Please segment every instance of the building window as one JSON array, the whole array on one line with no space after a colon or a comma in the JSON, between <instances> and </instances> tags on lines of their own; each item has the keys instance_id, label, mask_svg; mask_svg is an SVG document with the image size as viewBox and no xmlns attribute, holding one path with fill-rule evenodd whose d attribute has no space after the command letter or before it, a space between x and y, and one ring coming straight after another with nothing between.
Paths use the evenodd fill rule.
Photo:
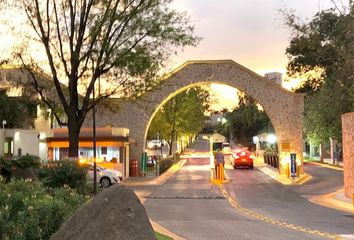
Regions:
<instances>
[{"instance_id":1,"label":"building window","mask_svg":"<svg viewBox=\"0 0 354 240\"><path fill-rule=\"evenodd\" d=\"M106 155L107 153L107 147L101 147L101 153L102 155Z\"/></svg>"},{"instance_id":2,"label":"building window","mask_svg":"<svg viewBox=\"0 0 354 240\"><path fill-rule=\"evenodd\" d=\"M22 156L22 148L18 148L18 156Z\"/></svg>"}]
</instances>

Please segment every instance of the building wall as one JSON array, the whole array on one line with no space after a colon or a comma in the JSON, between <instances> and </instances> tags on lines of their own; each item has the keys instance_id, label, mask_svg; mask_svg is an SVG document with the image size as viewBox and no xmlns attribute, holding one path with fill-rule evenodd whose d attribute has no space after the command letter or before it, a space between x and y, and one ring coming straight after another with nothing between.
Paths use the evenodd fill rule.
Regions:
<instances>
[{"instance_id":1,"label":"building wall","mask_svg":"<svg viewBox=\"0 0 354 240\"><path fill-rule=\"evenodd\" d=\"M231 60L221 60L219 61L199 61L187 62L169 75L156 90L148 93L134 102L122 102L118 100L111 99L113 105L116 102L120 108L116 111L111 111L106 108L102 107L98 109L96 124L98 126L104 126L108 124L112 124L118 127L125 127L130 129L130 135L136 142L131 148L130 157L138 159L145 148L147 130L154 116L160 107L181 92L193 87L213 83L225 84L238 89L248 94L261 104L271 121L277 135L278 143L285 141L289 143L290 147L290 152L296 153L299 160L299 164L302 165L303 155L303 143L302 134L303 120L304 98L304 94L295 94L284 89L279 85L255 73ZM90 127L91 120L89 115L86 121L86 125ZM283 157L289 157L289 152L281 152ZM285 174L286 168L282 168L281 172Z\"/></svg>"},{"instance_id":2,"label":"building wall","mask_svg":"<svg viewBox=\"0 0 354 240\"><path fill-rule=\"evenodd\" d=\"M32 155L39 156L39 145L38 132L21 130L17 131L15 130L13 134L14 148L14 156L18 156L18 149L21 148L22 150L22 155L26 155L27 154Z\"/></svg>"},{"instance_id":3,"label":"building wall","mask_svg":"<svg viewBox=\"0 0 354 240\"><path fill-rule=\"evenodd\" d=\"M342 139L343 153L344 175L344 184L345 194L346 196L351 198L353 196L354 192L354 112L353 112L342 115L342 135L343 133Z\"/></svg>"}]
</instances>

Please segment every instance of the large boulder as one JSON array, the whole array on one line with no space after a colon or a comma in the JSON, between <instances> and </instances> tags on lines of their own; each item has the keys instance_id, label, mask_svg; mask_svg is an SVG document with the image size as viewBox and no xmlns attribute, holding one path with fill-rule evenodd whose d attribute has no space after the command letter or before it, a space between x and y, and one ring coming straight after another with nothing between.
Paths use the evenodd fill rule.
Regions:
<instances>
[{"instance_id":1,"label":"large boulder","mask_svg":"<svg viewBox=\"0 0 354 240\"><path fill-rule=\"evenodd\" d=\"M148 218L146 211L136 195L132 190L125 186L120 184L117 184L109 188L107 188L89 202L76 211L63 225L58 232L51 237L51 240L95 240L99 239L106 240L116 240L120 239L129 240L156 240L156 236Z\"/></svg>"}]
</instances>

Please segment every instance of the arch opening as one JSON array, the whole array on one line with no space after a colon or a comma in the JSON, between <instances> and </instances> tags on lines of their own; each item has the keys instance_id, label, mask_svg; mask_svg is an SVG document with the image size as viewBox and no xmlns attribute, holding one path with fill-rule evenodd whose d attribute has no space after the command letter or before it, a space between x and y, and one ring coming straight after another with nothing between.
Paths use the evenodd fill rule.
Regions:
<instances>
[{"instance_id":1,"label":"arch opening","mask_svg":"<svg viewBox=\"0 0 354 240\"><path fill-rule=\"evenodd\" d=\"M276 140L276 135L271 121L261 104L257 102L250 96L232 86L228 85L211 82L212 83L196 83L189 85L177 90L173 93L157 107L149 120L145 132L145 149L150 156L152 154L157 155L164 154L165 156L174 152L180 152L199 134L205 134L218 133L224 135L227 142L230 142L232 147L238 145L242 145L255 152L256 156L263 156L263 152L271 150L276 151L278 147ZM172 124L166 122L166 114L174 114L171 112L166 112L165 108L169 106L173 100L180 99L179 103L182 108L186 107L183 102L187 100L187 93L191 90L198 89L207 93L206 99L199 99L206 104L199 104L204 114L205 119L196 118L193 112L189 112L187 116L179 116L181 117L194 119L194 125L197 120L202 121L202 127L193 132L186 133L185 135L178 134L173 141L175 145L172 145L172 139L163 132L172 132ZM169 153L166 152L166 148L160 147L161 152L152 151L156 146L151 141L158 141L168 143ZM188 127L183 125L178 128ZM161 121L164 116L165 120ZM171 129L163 129L169 127ZM186 124L190 123L187 120Z\"/></svg>"}]
</instances>

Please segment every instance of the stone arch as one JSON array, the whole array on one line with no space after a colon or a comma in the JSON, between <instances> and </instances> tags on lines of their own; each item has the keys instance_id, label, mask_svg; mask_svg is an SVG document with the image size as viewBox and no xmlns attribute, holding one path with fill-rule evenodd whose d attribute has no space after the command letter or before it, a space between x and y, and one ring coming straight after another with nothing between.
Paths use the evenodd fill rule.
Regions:
<instances>
[{"instance_id":1,"label":"stone arch","mask_svg":"<svg viewBox=\"0 0 354 240\"><path fill-rule=\"evenodd\" d=\"M96 120L98 126L102 126L108 123L121 127L125 127L130 129L130 136L137 142L131 147L130 158L138 158L144 149L146 137L147 129L154 115L161 106L174 96L186 89L197 85L209 83L216 83L225 84L238 89L248 94L263 106L272 123L276 133L280 150L281 158L286 159L289 152L296 153L302 167L303 149L302 135L303 123L304 95L293 93L283 88L277 84L261 76L231 60L218 60L214 61L188 61L168 75L161 85L153 91L146 94L137 101L120 103L118 112L105 113L99 114L100 118ZM285 172L285 168L280 171Z\"/></svg>"}]
</instances>

